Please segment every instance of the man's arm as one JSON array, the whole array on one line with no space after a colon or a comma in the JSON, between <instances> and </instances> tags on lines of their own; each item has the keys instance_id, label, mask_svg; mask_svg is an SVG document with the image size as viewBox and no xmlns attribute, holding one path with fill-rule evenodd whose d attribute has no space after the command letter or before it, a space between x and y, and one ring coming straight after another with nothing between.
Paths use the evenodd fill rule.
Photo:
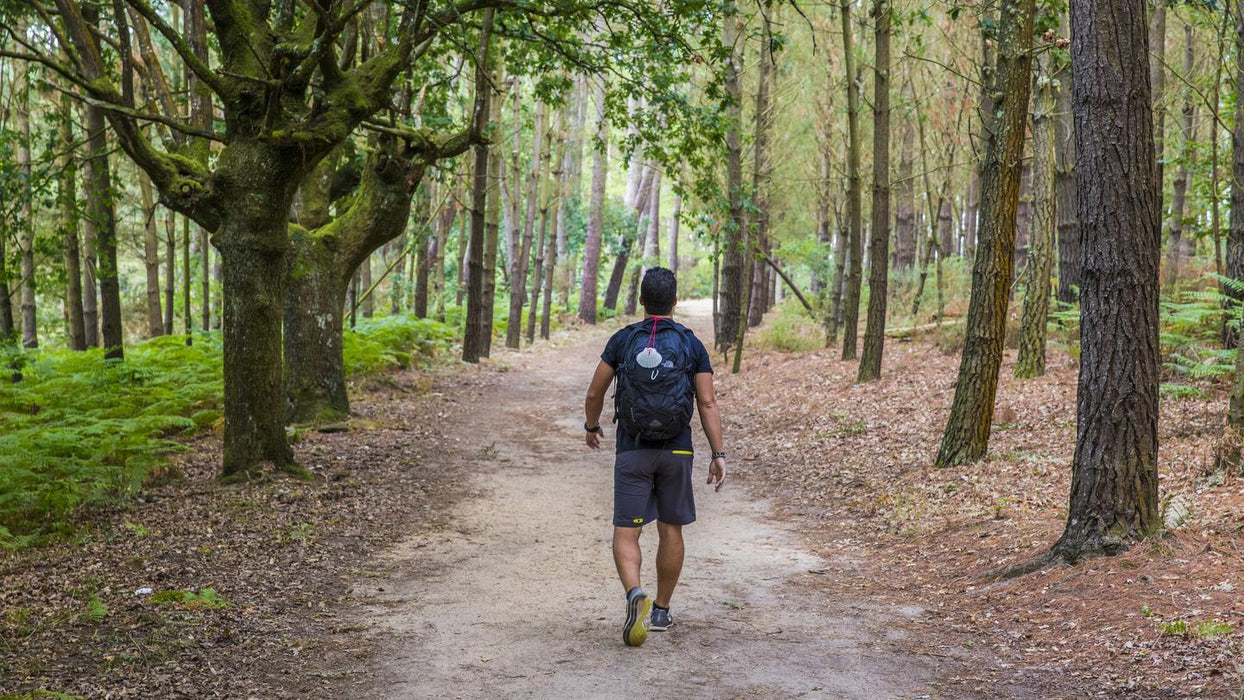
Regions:
<instances>
[{"instance_id":1,"label":"man's arm","mask_svg":"<svg viewBox=\"0 0 1244 700\"><path fill-rule=\"evenodd\" d=\"M585 427L598 427L600 423L600 417L603 410L605 397L615 373L613 367L601 360L596 369L586 394L585 403ZM600 439L603 434L603 430L586 433L586 444L593 449L600 449Z\"/></svg>"},{"instance_id":2,"label":"man's arm","mask_svg":"<svg viewBox=\"0 0 1244 700\"><path fill-rule=\"evenodd\" d=\"M695 384L697 403L703 429L713 452L724 452L724 447L720 414L717 405L713 384L713 376L711 372L703 372L695 374ZM719 457L712 460L710 464L708 484L716 483L715 490L720 490L724 481L725 457Z\"/></svg>"}]
</instances>

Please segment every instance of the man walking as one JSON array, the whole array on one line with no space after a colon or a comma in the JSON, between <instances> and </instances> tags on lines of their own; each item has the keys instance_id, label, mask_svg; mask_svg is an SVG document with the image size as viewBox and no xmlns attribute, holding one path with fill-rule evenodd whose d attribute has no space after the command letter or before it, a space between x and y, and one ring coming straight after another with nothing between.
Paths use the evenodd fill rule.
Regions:
<instances>
[{"instance_id":1,"label":"man walking","mask_svg":"<svg viewBox=\"0 0 1244 700\"><path fill-rule=\"evenodd\" d=\"M671 598L681 571L684 555L682 528L696 519L692 485L693 453L690 424L694 407L698 407L701 423L712 451L707 483L721 490L725 464L720 417L715 400L710 359L702 342L690 331L670 318L677 299L677 277L665 267L648 269L640 286L640 301L646 312L645 319L618 331L609 340L589 386L585 402L586 445L599 450L603 433L600 421L606 392L616 376L615 413L617 428L614 479L613 556L626 596L626 616L622 632L625 645L642 646L650 630L663 632L674 623L670 611ZM640 574L642 555L639 540L643 526L655 520L658 526L657 596L653 602L641 587Z\"/></svg>"}]
</instances>

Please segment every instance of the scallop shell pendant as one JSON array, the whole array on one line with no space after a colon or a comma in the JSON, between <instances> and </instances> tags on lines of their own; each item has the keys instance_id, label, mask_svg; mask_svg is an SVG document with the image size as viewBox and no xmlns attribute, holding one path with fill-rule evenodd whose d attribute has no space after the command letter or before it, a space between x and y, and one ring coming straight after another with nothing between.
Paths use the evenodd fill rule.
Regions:
<instances>
[{"instance_id":1,"label":"scallop shell pendant","mask_svg":"<svg viewBox=\"0 0 1244 700\"><path fill-rule=\"evenodd\" d=\"M661 354L654 347L647 347L636 355L636 362L642 367L648 369L656 368L660 365L663 359Z\"/></svg>"}]
</instances>

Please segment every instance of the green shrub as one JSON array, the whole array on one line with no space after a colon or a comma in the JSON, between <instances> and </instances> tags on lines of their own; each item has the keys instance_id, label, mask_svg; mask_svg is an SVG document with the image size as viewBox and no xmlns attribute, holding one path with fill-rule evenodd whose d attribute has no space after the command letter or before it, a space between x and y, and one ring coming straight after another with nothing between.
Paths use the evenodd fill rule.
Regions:
<instances>
[{"instance_id":1,"label":"green shrub","mask_svg":"<svg viewBox=\"0 0 1244 700\"><path fill-rule=\"evenodd\" d=\"M803 306L796 299L788 299L778 306L772 319L759 333L762 346L782 352L809 352L825 347L825 330L809 316Z\"/></svg>"},{"instance_id":2,"label":"green shrub","mask_svg":"<svg viewBox=\"0 0 1244 700\"><path fill-rule=\"evenodd\" d=\"M343 336L345 371L350 376L374 374L396 368L409 368L415 358L428 358L448 349L455 335L449 326L430 319L421 319L404 315L359 319L355 329L346 329Z\"/></svg>"}]
</instances>

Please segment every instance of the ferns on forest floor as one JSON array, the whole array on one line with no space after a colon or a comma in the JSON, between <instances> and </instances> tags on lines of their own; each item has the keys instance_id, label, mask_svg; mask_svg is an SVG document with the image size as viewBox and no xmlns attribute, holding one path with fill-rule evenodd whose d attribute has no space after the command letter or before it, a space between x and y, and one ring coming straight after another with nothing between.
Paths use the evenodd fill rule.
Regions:
<instances>
[{"instance_id":1,"label":"ferns on forest floor","mask_svg":"<svg viewBox=\"0 0 1244 700\"><path fill-rule=\"evenodd\" d=\"M182 447L174 438L217 423L221 418L223 386L220 335L199 334L188 348L181 336L160 337L128 348L124 362L105 360L101 350L22 352L7 348L0 362L5 371L0 387L0 547L24 547L72 529L70 516L76 508L134 492L149 473ZM411 365L415 358L432 356L450 344L454 332L443 324L404 315L362 320L356 329L345 333L345 362L347 375L365 375Z\"/></svg>"}]
</instances>

